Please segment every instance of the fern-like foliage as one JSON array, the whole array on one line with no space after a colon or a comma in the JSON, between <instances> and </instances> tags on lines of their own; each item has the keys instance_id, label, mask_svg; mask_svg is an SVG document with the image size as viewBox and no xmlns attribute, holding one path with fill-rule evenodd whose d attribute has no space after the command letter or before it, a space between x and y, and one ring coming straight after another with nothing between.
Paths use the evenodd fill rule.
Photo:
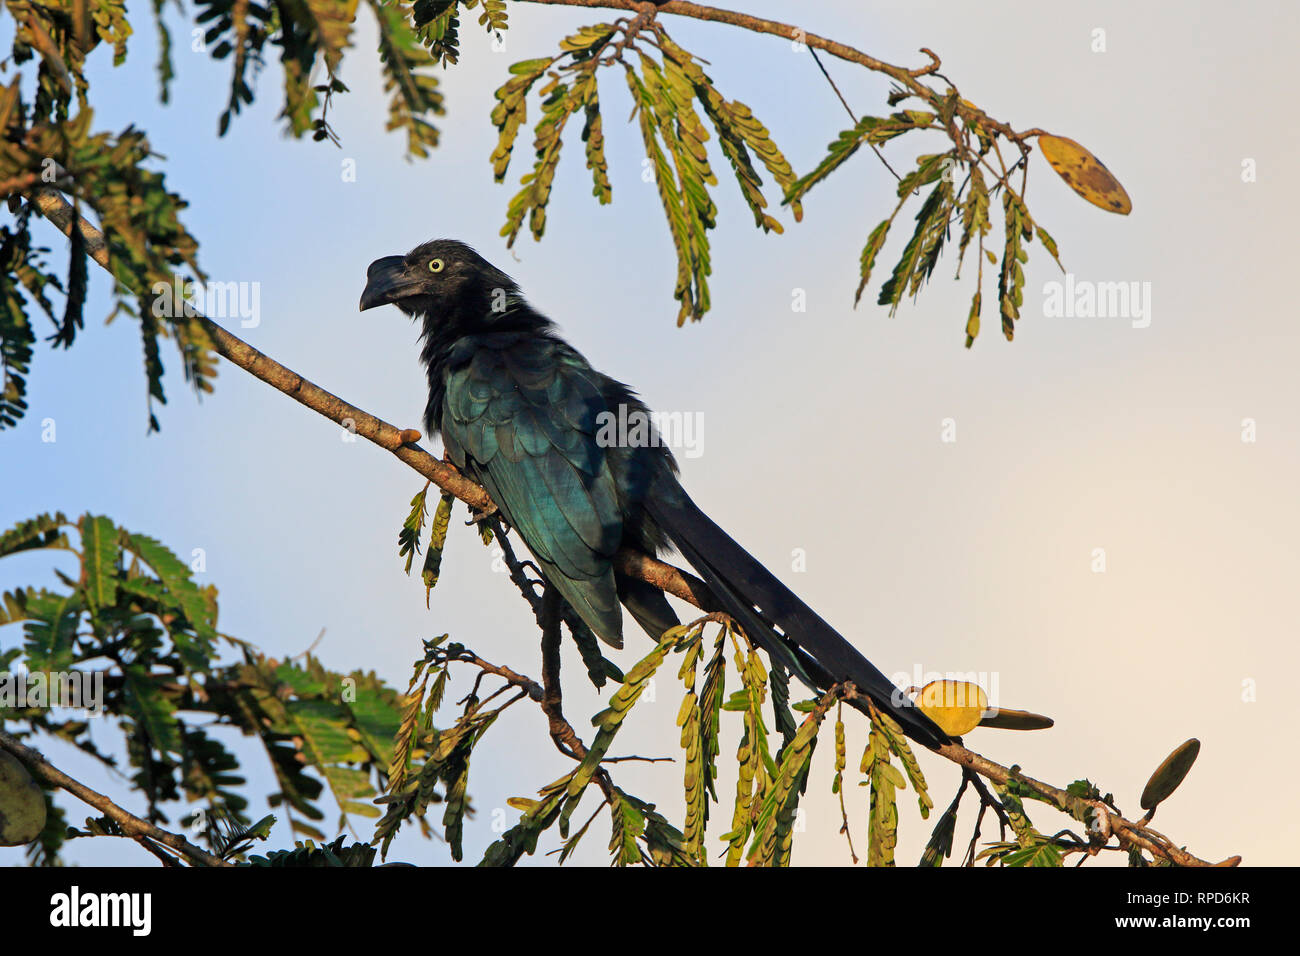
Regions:
<instances>
[{"instance_id":1,"label":"fern-like foliage","mask_svg":"<svg viewBox=\"0 0 1300 956\"><path fill-rule=\"evenodd\" d=\"M112 770L125 769L147 804L147 818L161 826L176 818L224 858L240 857L269 830L269 821L251 822L246 780L236 755L205 728L213 724L232 726L260 744L276 777L276 789L266 796L272 807L283 808L296 834L323 842L326 792L339 812L335 833L347 826L350 817L379 817L374 799L387 787L406 699L371 673L334 674L309 654L300 660L275 660L217 630L217 589L196 583L188 566L157 540L119 527L107 517L87 514L75 521L55 513L27 520L0 534L0 557L39 550L74 553L81 567L76 577L59 574L65 589L19 588L0 596L0 676L20 665L27 674L43 674L51 695L56 687L79 688L66 709L50 710L54 700L0 695L0 721L6 732L21 737L56 737L71 742ZM101 714L124 736L128 768L96 748L84 710ZM67 834L57 827L48 830L28 853L34 861L52 864ZM403 752L408 761L424 757L422 741ZM75 835L114 835L109 829L91 827ZM456 796L463 808L469 804L463 788ZM234 659L222 659L223 645Z\"/></svg>"},{"instance_id":2,"label":"fern-like foliage","mask_svg":"<svg viewBox=\"0 0 1300 956\"><path fill-rule=\"evenodd\" d=\"M404 3L369 0L378 25L380 58L385 71L384 90L391 95L387 127L389 131L402 130L406 132L408 157L426 158L439 141L439 132L429 118L445 114L444 100L439 88L437 77L431 72L441 58L433 48L426 45L410 25L408 6Z\"/></svg>"},{"instance_id":3,"label":"fern-like foliage","mask_svg":"<svg viewBox=\"0 0 1300 956\"><path fill-rule=\"evenodd\" d=\"M1006 236L998 275L997 294L1004 335L1011 341L1023 298L1025 243L1034 237L1034 225L1024 198L1024 179L1018 192L1010 176L1027 160L1027 148L1021 142L1022 156L1014 166L994 168L989 156L1002 163L1000 151L993 152L995 137L983 123L988 118L949 89L938 111L905 109L885 117L865 116L829 144L825 158L788 188L784 201L792 206L802 201L812 189L842 167L864 145L876 147L906 134L924 132L947 134L953 145L949 151L918 156L916 167L898 180L898 201L891 213L870 232L859 258L859 283L855 293L855 306L870 282L876 262L902 209L928 186L915 217L915 227L889 277L881 285L877 301L894 315L904 297L915 298L936 268L954 224L960 223L961 232L958 247L958 274L972 238L978 249L978 273L964 330L966 348L972 346L979 333L983 299L983 269L985 257L996 266L999 260L992 250L985 250L985 239L990 232L989 197L1001 190L1006 222ZM1039 229L1039 239L1060 266L1056 243ZM894 105L914 94L898 89L889 99ZM996 178L992 189L986 184L985 171Z\"/></svg>"},{"instance_id":4,"label":"fern-like foliage","mask_svg":"<svg viewBox=\"0 0 1300 956\"><path fill-rule=\"evenodd\" d=\"M511 246L526 226L536 240L544 235L547 209L567 125L573 116L582 113L586 163L592 174L593 194L602 205L612 199L611 179L605 155L598 86L600 67L621 65L635 105L635 115L647 158L647 170L655 183L677 255L674 297L680 304L677 323L700 319L711 305L708 281L712 268L708 233L716 226L717 208L709 190L719 182L709 159L708 141L715 136L757 225L766 231L782 232L782 224L768 212L759 165L785 190L794 186L796 175L766 128L745 104L725 98L694 56L681 48L655 20L592 24L565 38L555 56L521 61L510 68L511 78L498 89L492 118L501 135L491 157L497 181L505 179L518 133L527 120L527 97L536 86L541 114L534 127L533 168L520 179L521 188L510 201L501 233ZM796 203L794 218L802 216Z\"/></svg>"}]
</instances>

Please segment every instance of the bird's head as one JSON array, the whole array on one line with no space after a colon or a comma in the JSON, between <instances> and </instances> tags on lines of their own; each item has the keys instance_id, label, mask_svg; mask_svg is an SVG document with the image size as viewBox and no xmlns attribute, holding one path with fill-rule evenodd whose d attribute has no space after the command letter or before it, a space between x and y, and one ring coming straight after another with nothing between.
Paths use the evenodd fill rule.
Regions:
<instances>
[{"instance_id":1,"label":"bird's head","mask_svg":"<svg viewBox=\"0 0 1300 956\"><path fill-rule=\"evenodd\" d=\"M371 263L367 271L367 282L358 307L363 311L385 304L394 304L407 315L424 317L427 323L481 322L510 309L518 297L518 287L510 278L465 244L455 240L439 239L424 243L404 255L382 257Z\"/></svg>"}]
</instances>

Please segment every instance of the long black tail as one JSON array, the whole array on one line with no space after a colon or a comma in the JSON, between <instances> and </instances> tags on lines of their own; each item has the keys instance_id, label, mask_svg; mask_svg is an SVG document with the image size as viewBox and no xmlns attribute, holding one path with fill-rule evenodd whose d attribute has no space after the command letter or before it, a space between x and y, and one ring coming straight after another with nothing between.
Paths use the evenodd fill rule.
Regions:
<instances>
[{"instance_id":1,"label":"long black tail","mask_svg":"<svg viewBox=\"0 0 1300 956\"><path fill-rule=\"evenodd\" d=\"M706 582L726 612L736 620L751 638L814 689L825 691L836 682L852 681L860 692L867 694L879 709L889 711L909 737L930 748L949 740L940 729L911 703L885 675L713 521L677 486L665 494L650 494L645 505L653 519Z\"/></svg>"}]
</instances>

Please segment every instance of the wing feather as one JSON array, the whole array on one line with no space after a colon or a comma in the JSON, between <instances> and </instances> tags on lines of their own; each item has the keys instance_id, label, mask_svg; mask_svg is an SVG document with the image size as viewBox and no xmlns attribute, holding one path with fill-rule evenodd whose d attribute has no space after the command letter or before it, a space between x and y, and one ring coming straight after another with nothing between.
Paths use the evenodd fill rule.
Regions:
<instances>
[{"instance_id":1,"label":"wing feather","mask_svg":"<svg viewBox=\"0 0 1300 956\"><path fill-rule=\"evenodd\" d=\"M466 361L448 371L442 430L448 448L464 449L466 470L481 481L557 588L594 631L609 642L621 645L621 612L611 561L623 538L623 520L615 480L605 451L597 441L597 421L606 404L594 375L560 343L509 336L483 336L466 355Z\"/></svg>"}]
</instances>

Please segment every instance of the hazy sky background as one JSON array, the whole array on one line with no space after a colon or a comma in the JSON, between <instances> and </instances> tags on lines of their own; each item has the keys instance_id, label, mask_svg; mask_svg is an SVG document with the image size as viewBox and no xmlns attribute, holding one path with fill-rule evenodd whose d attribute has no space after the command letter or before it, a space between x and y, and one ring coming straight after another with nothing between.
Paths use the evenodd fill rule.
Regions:
<instances>
[{"instance_id":1,"label":"hazy sky background","mask_svg":"<svg viewBox=\"0 0 1300 956\"><path fill-rule=\"evenodd\" d=\"M640 181L642 149L620 72L601 76L614 204L597 206L575 128L570 130L541 244L521 238L513 257L496 233L532 151L522 132L506 187L491 182L492 96L511 62L550 53L571 28L615 15L512 4L506 51L496 53L475 23L462 25L463 61L445 75L444 142L426 162L404 162L404 139L383 131L387 111L367 12L341 75L351 88L330 114L344 148L282 138L278 66L261 76L256 105L215 138L230 66L189 51L188 26L173 21L177 75L170 108L157 104L153 32L138 15L128 64L114 71L99 50L93 73L98 128L143 127L160 154L212 280L260 282L261 326L233 331L310 379L400 427L419 427L426 395L413 327L393 309L356 312L367 263L436 236L463 238L507 271L598 367L635 385L653 408L702 415L703 455L682 460L684 481L697 501L888 673L986 672L1001 704L1050 714L1057 727L1034 735L981 729L966 737L971 748L1060 786L1087 776L1136 818L1139 791L1160 759L1189 736L1202 740L1201 759L1155 825L1201 857L1277 865L1293 859L1300 825L1280 802L1300 784L1293 760L1275 747L1296 712L1285 682L1296 674L1300 437L1296 417L1295 192L1289 176L1300 146L1291 115L1297 21L1293 4L788 3L746 0L744 10L789 19L895 63L920 65L928 45L965 97L1018 128L1039 126L1084 142L1121 179L1135 203L1131 217L1112 216L1078 199L1035 153L1027 198L1078 280L1151 283L1150 327L1119 318L1044 318L1044 285L1061 277L1039 244L1031 245L1023 312L1014 344L1000 337L992 275L986 276L984 333L969 352L961 346L972 281L953 282L949 256L920 300L890 319L873 298L911 230L896 228L862 307L851 308L861 244L892 206L893 179L865 150L808 197L805 219L778 238L757 232L720 155L711 311L700 325L676 328L671 244L653 185ZM48 510L104 513L186 555L202 547L221 599L220 627L279 656L301 653L325 627L318 654L332 669L370 668L403 687L421 639L447 632L487 658L538 675L537 634L525 605L457 513L430 611L418 578L402 576L395 536L421 478L367 442L345 443L338 428L228 364L201 405L187 392L170 349L162 435L146 436L145 387L136 325L97 321L109 308L107 276L93 269L87 328L71 352L37 352L25 423L0 437L0 524ZM799 172L810 168L849 120L812 60L785 40L664 16L677 42L702 57L721 91L752 106ZM470 861L518 814L505 805L566 772L539 713L516 705L480 746L469 784L478 815L465 826ZM846 863L827 739L814 764L796 863ZM675 664L619 736L616 752L677 756ZM617 782L681 820L681 764L619 765ZM882 113L887 81L829 57L823 59L857 112ZM730 824L738 720L727 721L711 844ZM566 711L578 730L602 706L572 653L566 656ZM899 863L914 863L930 832L909 792L900 795ZM54 743L48 756L138 811L128 787ZM866 721L849 720L850 794L859 850L864 850L866 792L855 787ZM152 863L139 847L94 840L68 849L72 861ZM0 561L0 588L54 581L43 554ZM945 760L922 756L936 805L947 805L960 776ZM403 838L390 858L438 864L450 858L443 844ZM271 781L256 751L244 747L256 810ZM579 862L605 862L606 824L588 834ZM897 168L943 139L887 147ZM624 668L650 649L629 625ZM953 855L965 850L976 806L968 801ZM1049 833L1071 822L1040 807L1034 821ZM1258 182L1242 182L1243 159L1257 160ZM957 442L940 441L943 419L955 419ZM56 421L57 442L41 443L44 418ZM1257 442L1242 442L1243 419L1257 422ZM343 160L356 160L357 182L342 182ZM1105 548L1106 573L1093 573L1093 549ZM1107 52L1092 52L1094 28L1105 29ZM807 312L791 310L795 289L805 290ZM806 553L807 571L792 571L793 550ZM291 843L282 824L271 845Z\"/></svg>"}]
</instances>

